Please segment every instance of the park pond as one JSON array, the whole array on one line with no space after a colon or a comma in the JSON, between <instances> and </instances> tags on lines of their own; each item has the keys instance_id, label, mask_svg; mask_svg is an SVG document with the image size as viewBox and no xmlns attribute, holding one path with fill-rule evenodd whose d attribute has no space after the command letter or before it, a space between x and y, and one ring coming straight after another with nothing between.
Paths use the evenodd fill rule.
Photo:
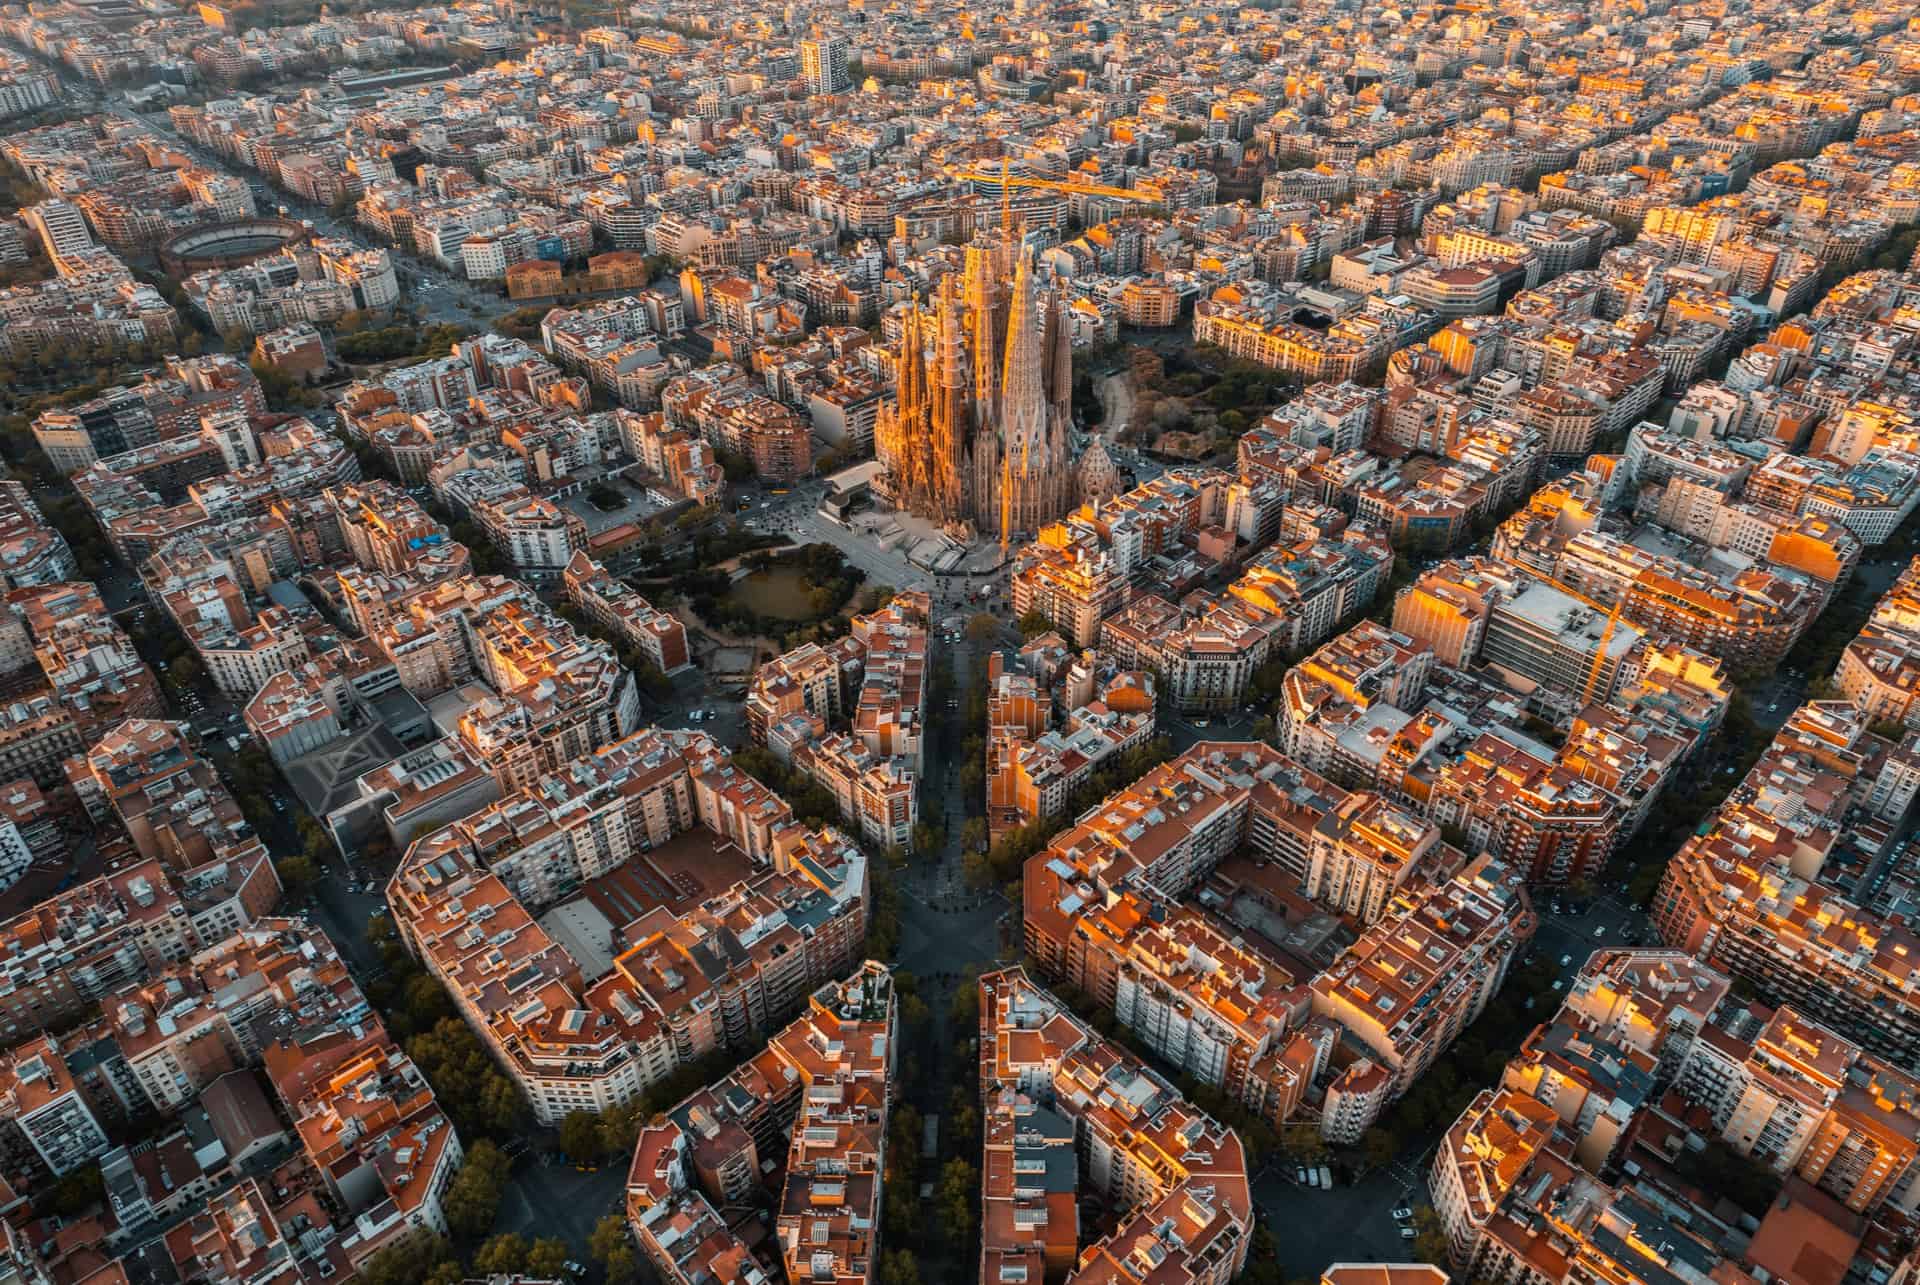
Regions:
<instances>
[{"instance_id":1,"label":"park pond","mask_svg":"<svg viewBox=\"0 0 1920 1285\"><path fill-rule=\"evenodd\" d=\"M781 563L763 570L756 571L737 581L730 588L726 597L758 616L798 622L814 619L821 613L813 597L817 591L809 582L802 565Z\"/></svg>"}]
</instances>

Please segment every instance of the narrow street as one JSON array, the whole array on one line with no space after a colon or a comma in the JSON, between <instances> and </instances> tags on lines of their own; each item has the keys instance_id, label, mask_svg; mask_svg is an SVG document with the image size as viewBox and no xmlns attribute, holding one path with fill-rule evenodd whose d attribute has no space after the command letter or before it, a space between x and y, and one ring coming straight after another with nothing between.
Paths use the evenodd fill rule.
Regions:
<instances>
[{"instance_id":1,"label":"narrow street","mask_svg":"<svg viewBox=\"0 0 1920 1285\"><path fill-rule=\"evenodd\" d=\"M915 857L901 876L901 940L895 967L916 977L921 998L930 1006L932 1022L925 1048L916 1050L920 1075L908 1098L924 1119L943 1116L938 1154L920 1161L920 1182L937 1184L941 1166L956 1158L976 1167L981 1161L973 1141L954 1138L949 1112L957 1086L972 1091L975 1030L954 1021L954 997L976 977L1010 959L1002 933L1010 910L999 891L968 889L963 874L960 832L968 814L959 777L961 745L980 730L963 723L968 692L993 643L965 639L949 646L939 622L960 609L936 599L931 641L934 655L952 661L951 708L936 710L938 731L926 745L924 788L941 790L947 840L936 858ZM922 1280L961 1285L974 1279L973 1259L950 1262L942 1255L921 1259ZM942 1244L936 1201L927 1201L922 1211L926 1245Z\"/></svg>"}]
</instances>

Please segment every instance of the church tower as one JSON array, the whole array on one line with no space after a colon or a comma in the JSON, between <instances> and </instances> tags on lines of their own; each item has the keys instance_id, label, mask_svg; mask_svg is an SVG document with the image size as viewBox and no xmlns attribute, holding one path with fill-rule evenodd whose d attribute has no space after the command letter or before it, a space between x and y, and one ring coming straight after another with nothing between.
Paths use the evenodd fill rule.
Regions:
<instances>
[{"instance_id":1,"label":"church tower","mask_svg":"<svg viewBox=\"0 0 1920 1285\"><path fill-rule=\"evenodd\" d=\"M982 240L968 247L964 274L942 280L930 313L916 301L904 313L898 350L893 355L895 394L882 406L875 430L876 454L885 471L878 488L901 509L940 523L971 520L977 530L1010 542L1015 533L1035 531L1073 507L1079 478L1073 466L1071 316L1059 295L1038 290L1032 255L1023 251L1014 265L1011 242Z\"/></svg>"},{"instance_id":2,"label":"church tower","mask_svg":"<svg viewBox=\"0 0 1920 1285\"><path fill-rule=\"evenodd\" d=\"M930 417L935 512L941 521L961 520L968 516L967 497L970 481L967 468L968 440L973 430L970 393L972 377L959 301L950 276L942 280L938 298L932 377Z\"/></svg>"},{"instance_id":3,"label":"church tower","mask_svg":"<svg viewBox=\"0 0 1920 1285\"><path fill-rule=\"evenodd\" d=\"M1031 254L1023 254L1016 269L1007 325L1006 353L1001 396L1001 538L1005 543L1015 531L1033 531L1062 513L1066 479L1059 476L1066 461L1056 455L1057 424L1049 392L1048 349L1053 330L1051 298L1043 302L1036 293Z\"/></svg>"},{"instance_id":4,"label":"church tower","mask_svg":"<svg viewBox=\"0 0 1920 1285\"><path fill-rule=\"evenodd\" d=\"M978 529L997 532L1001 523L997 501L1001 465L999 442L999 343L995 320L1001 291L995 252L990 244L977 241L967 247L965 301L973 374L971 440L969 454L970 511Z\"/></svg>"}]
</instances>

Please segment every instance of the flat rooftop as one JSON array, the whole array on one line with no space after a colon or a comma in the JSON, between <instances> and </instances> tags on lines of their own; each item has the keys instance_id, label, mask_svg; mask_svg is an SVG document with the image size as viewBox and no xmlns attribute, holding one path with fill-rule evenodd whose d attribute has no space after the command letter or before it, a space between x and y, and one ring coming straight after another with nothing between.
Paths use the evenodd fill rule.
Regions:
<instances>
[{"instance_id":1,"label":"flat rooftop","mask_svg":"<svg viewBox=\"0 0 1920 1285\"><path fill-rule=\"evenodd\" d=\"M403 755L407 749L388 727L375 723L353 730L327 746L287 762L283 772L304 807L315 816L321 818L361 797L356 783L361 776Z\"/></svg>"},{"instance_id":2,"label":"flat rooftop","mask_svg":"<svg viewBox=\"0 0 1920 1285\"><path fill-rule=\"evenodd\" d=\"M619 868L583 886L577 899L587 900L612 929L623 930L656 907L664 906L677 916L760 870L744 851L700 828L680 834L664 845L641 852Z\"/></svg>"}]
</instances>

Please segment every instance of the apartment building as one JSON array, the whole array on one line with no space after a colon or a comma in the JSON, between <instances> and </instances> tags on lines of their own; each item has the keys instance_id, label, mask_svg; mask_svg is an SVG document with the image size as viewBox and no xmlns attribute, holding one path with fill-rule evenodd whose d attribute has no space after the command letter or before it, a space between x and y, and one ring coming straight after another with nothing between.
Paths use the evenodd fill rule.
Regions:
<instances>
[{"instance_id":1,"label":"apartment building","mask_svg":"<svg viewBox=\"0 0 1920 1285\"><path fill-rule=\"evenodd\" d=\"M1000 684L989 693L988 820L993 835L1059 814L1084 782L1114 757L1153 738L1155 731L1155 685L1151 674L1140 671L1119 671L1106 678L1097 697L1068 711L1058 728L1051 727L1051 699L1038 695L1021 702L1005 690L1026 675L1000 673L1001 653L989 656L989 682ZM1037 712L1027 723L1012 721L1008 706L1026 703Z\"/></svg>"},{"instance_id":2,"label":"apartment building","mask_svg":"<svg viewBox=\"0 0 1920 1285\"><path fill-rule=\"evenodd\" d=\"M1625 680L1613 702L1576 704L1555 687L1543 692L1523 676L1490 665L1474 672L1451 668L1413 637L1368 622L1333 641L1292 669L1284 681L1277 729L1283 748L1303 765L1349 786L1386 792L1437 825L1457 827L1472 850L1492 852L1535 883L1563 883L1590 877L1640 824L1683 763L1710 735L1730 694L1710 662L1684 649L1662 650L1639 644L1617 662ZM1411 627L1427 631L1446 655L1489 655L1487 601L1496 590L1471 576L1421 580L1400 597L1398 617ZM1530 705L1564 717L1577 708L1559 745L1550 747L1525 729Z\"/></svg>"},{"instance_id":3,"label":"apartment building","mask_svg":"<svg viewBox=\"0 0 1920 1285\"><path fill-rule=\"evenodd\" d=\"M30 1154L40 1168L58 1178L100 1158L111 1146L105 1129L70 1072L53 1039L41 1035L16 1046L0 1060L0 1103L6 1107L4 1125L0 1125L0 1153L16 1163Z\"/></svg>"},{"instance_id":4,"label":"apartment building","mask_svg":"<svg viewBox=\"0 0 1920 1285\"><path fill-rule=\"evenodd\" d=\"M253 1022L263 1072L340 1219L339 1252L356 1271L383 1249L413 1234L447 1235L446 1197L464 1157L463 1147L422 1072L386 1033L323 934L288 921L275 921L243 939L229 959L213 962L211 976L226 985L255 979L278 992L283 1001Z\"/></svg>"},{"instance_id":5,"label":"apartment building","mask_svg":"<svg viewBox=\"0 0 1920 1285\"><path fill-rule=\"evenodd\" d=\"M461 577L439 581L394 603L369 604L388 619L370 633L371 647L395 666L402 686L424 702L454 695L460 708L450 728L497 777L505 790L519 787L633 731L639 720L635 678L619 663L610 645L578 634L524 586L505 577Z\"/></svg>"},{"instance_id":6,"label":"apartment building","mask_svg":"<svg viewBox=\"0 0 1920 1285\"><path fill-rule=\"evenodd\" d=\"M833 795L842 818L874 844L909 848L918 818L918 786L926 721L929 594L916 591L898 594L883 608L854 617L849 635L825 646L807 643L757 668L745 703L750 733Z\"/></svg>"},{"instance_id":7,"label":"apartment building","mask_svg":"<svg viewBox=\"0 0 1920 1285\"><path fill-rule=\"evenodd\" d=\"M1406 809L1370 793L1356 792L1345 799L1315 825L1308 851L1308 869L1302 892L1317 902L1364 925L1376 923L1411 879L1423 883L1432 873L1426 868L1441 842L1438 827Z\"/></svg>"},{"instance_id":8,"label":"apartment building","mask_svg":"<svg viewBox=\"0 0 1920 1285\"><path fill-rule=\"evenodd\" d=\"M66 540L48 523L22 483L10 480L0 483L0 585L9 590L30 586L70 581L76 577L76 563Z\"/></svg>"},{"instance_id":9,"label":"apartment building","mask_svg":"<svg viewBox=\"0 0 1920 1285\"><path fill-rule=\"evenodd\" d=\"M890 1092L896 1046L897 1014L889 976L870 962L855 980L826 994L841 1005L841 1021L857 1016L859 1025L851 1033L884 1052L884 1066L866 1075L836 1076L831 1092L817 1073L809 1077L792 1133L774 1233L789 1280L806 1279L843 1285L867 1285L877 1274Z\"/></svg>"},{"instance_id":10,"label":"apartment building","mask_svg":"<svg viewBox=\"0 0 1920 1285\"><path fill-rule=\"evenodd\" d=\"M1383 363L1390 348L1388 335L1342 324L1325 330L1290 320L1280 320L1243 306L1203 298L1194 307L1193 336L1195 343L1216 345L1235 357L1266 366L1309 383L1359 381Z\"/></svg>"},{"instance_id":11,"label":"apartment building","mask_svg":"<svg viewBox=\"0 0 1920 1285\"><path fill-rule=\"evenodd\" d=\"M1506 1197L1553 1137L1558 1118L1552 1106L1525 1092L1504 1088L1482 1090L1447 1132L1442 1146L1437 1149L1429 1179L1434 1208L1447 1235L1450 1262L1457 1266L1476 1261Z\"/></svg>"},{"instance_id":12,"label":"apartment building","mask_svg":"<svg viewBox=\"0 0 1920 1285\"><path fill-rule=\"evenodd\" d=\"M72 785L95 820L115 819L125 830L135 851L143 858L162 861L183 874L216 861L264 856L264 847L245 824L239 807L210 763L189 750L181 724L132 718L101 739L70 772Z\"/></svg>"},{"instance_id":13,"label":"apartment building","mask_svg":"<svg viewBox=\"0 0 1920 1285\"><path fill-rule=\"evenodd\" d=\"M152 718L164 712L157 682L122 629L105 608L96 589L87 582L69 582L18 589L7 595L7 606L23 628L32 647L31 662L45 678L52 696L71 713L82 738L90 742L125 718Z\"/></svg>"},{"instance_id":14,"label":"apartment building","mask_svg":"<svg viewBox=\"0 0 1920 1285\"><path fill-rule=\"evenodd\" d=\"M381 479L372 479L329 488L323 495L336 517L341 544L354 563L369 570L396 576L413 568L450 540L443 526L424 511L417 502L399 488Z\"/></svg>"},{"instance_id":15,"label":"apartment building","mask_svg":"<svg viewBox=\"0 0 1920 1285\"><path fill-rule=\"evenodd\" d=\"M850 978L814 989L803 1012L728 1076L692 1094L642 1128L628 1173L625 1204L628 1226L663 1280L678 1285L716 1279L763 1285L783 1267L795 1277L870 1281L878 1261L885 1128L897 1058L897 1001L887 969L868 960ZM781 1262L764 1261L730 1229L717 1210L762 1202L771 1208L774 1235L763 1249L778 1252ZM787 1155L783 1188L774 1193L763 1180L762 1162L770 1166L777 1151Z\"/></svg>"},{"instance_id":16,"label":"apartment building","mask_svg":"<svg viewBox=\"0 0 1920 1285\"><path fill-rule=\"evenodd\" d=\"M1624 809L1617 795L1558 760L1493 733L1483 733L1435 773L1426 812L1438 823L1463 829L1474 850L1492 853L1534 883L1565 884L1592 879L1606 863L1623 833Z\"/></svg>"},{"instance_id":17,"label":"apartment building","mask_svg":"<svg viewBox=\"0 0 1920 1285\"><path fill-rule=\"evenodd\" d=\"M842 818L873 845L911 849L914 828L918 821L918 776L909 763L899 758L876 753L868 743L843 733L827 733L798 744L791 752L791 762L832 795Z\"/></svg>"},{"instance_id":18,"label":"apartment building","mask_svg":"<svg viewBox=\"0 0 1920 1285\"><path fill-rule=\"evenodd\" d=\"M1500 1088L1483 1092L1453 1126L1432 1165L1431 1186L1455 1267L1501 1281L1536 1278L1524 1265L1554 1281L1629 1268L1640 1279L1655 1259L1701 1271L1725 1270L1724 1255L1744 1253L1749 1264L1775 1261L1808 1241L1865 1227L1864 1215L1912 1200L1914 1081L1788 1008L1770 1009L1738 999L1725 976L1676 952L1622 949L1598 952L1576 978L1560 1011L1539 1026L1507 1066ZM1786 1179L1755 1236L1727 1237L1713 1192L1685 1178L1684 1155L1718 1141Z\"/></svg>"},{"instance_id":19,"label":"apartment building","mask_svg":"<svg viewBox=\"0 0 1920 1285\"><path fill-rule=\"evenodd\" d=\"M703 372L670 380L661 392L661 403L668 425L691 430L716 447L722 447L750 461L757 476L778 483L791 483L812 470L811 422L796 411L755 390L743 381L715 381Z\"/></svg>"},{"instance_id":20,"label":"apartment building","mask_svg":"<svg viewBox=\"0 0 1920 1285\"><path fill-rule=\"evenodd\" d=\"M1157 1280L1225 1285L1245 1264L1254 1218L1243 1150L1236 1134L1192 1107L1150 1069L1119 1047L1102 1039L1017 967L981 976L979 1056L983 1115L988 1121L1043 1103L1073 1135L1074 1148L1049 1147L1065 1172L1052 1173L1039 1191L1021 1190L1015 1172L983 1168L982 1205L986 1215L981 1265L982 1284L1046 1277L1048 1261L1063 1258L1076 1224L1070 1192L1097 1194L1120 1214L1117 1227L1078 1253L1073 1279L1111 1285L1139 1279L1139 1265L1152 1263Z\"/></svg>"},{"instance_id":21,"label":"apartment building","mask_svg":"<svg viewBox=\"0 0 1920 1285\"><path fill-rule=\"evenodd\" d=\"M548 499L516 487L503 494L477 499L471 507L472 516L487 534L492 545L505 555L519 574L536 581L559 578L575 555L586 548L586 529L583 519Z\"/></svg>"},{"instance_id":22,"label":"apartment building","mask_svg":"<svg viewBox=\"0 0 1920 1285\"><path fill-rule=\"evenodd\" d=\"M1920 701L1916 701L1916 684L1920 682L1920 559L1908 565L1876 605L1871 617L1841 654L1833 681L1869 722L1891 722L1910 728L1920 727Z\"/></svg>"},{"instance_id":23,"label":"apartment building","mask_svg":"<svg viewBox=\"0 0 1920 1285\"><path fill-rule=\"evenodd\" d=\"M81 884L16 915L5 923L4 989L0 989L0 1035L15 1038L72 1021L111 990L185 956L202 946L190 917L180 912L186 907L180 887L158 862L146 861Z\"/></svg>"},{"instance_id":24,"label":"apartment building","mask_svg":"<svg viewBox=\"0 0 1920 1285\"><path fill-rule=\"evenodd\" d=\"M1375 797L1318 787L1270 748L1202 745L1106 800L1029 861L1023 889L1027 949L1041 967L1091 996L1175 1063L1253 1107L1285 1117L1326 1059L1304 1027L1309 1016L1325 1017L1356 1051L1388 1071L1384 1085L1347 1084L1342 1119L1364 1109L1363 1130L1482 1010L1534 928L1519 876L1487 856L1470 865L1440 845L1436 827ZM1222 942L1206 918L1168 901L1194 888L1243 845L1294 874L1302 891L1337 910L1377 915L1356 946L1314 977L1290 977L1287 966ZM1272 1008L1274 997L1304 986L1310 993L1308 1006Z\"/></svg>"},{"instance_id":25,"label":"apartment building","mask_svg":"<svg viewBox=\"0 0 1920 1285\"><path fill-rule=\"evenodd\" d=\"M664 674L673 674L692 663L685 628L673 614L655 608L625 582L609 573L582 550L574 554L564 571L563 587L568 599L593 621L639 653Z\"/></svg>"},{"instance_id":26,"label":"apartment building","mask_svg":"<svg viewBox=\"0 0 1920 1285\"><path fill-rule=\"evenodd\" d=\"M1512 964L1532 938L1536 922L1520 873L1483 854L1449 877L1399 894L1383 917L1364 932L1359 943L1311 982L1313 1012L1337 1023L1348 1038L1388 1073L1388 1086L1378 1105L1402 1094L1483 1010L1498 990Z\"/></svg>"},{"instance_id":27,"label":"apartment building","mask_svg":"<svg viewBox=\"0 0 1920 1285\"><path fill-rule=\"evenodd\" d=\"M828 723L845 719L853 706L864 669L865 655L858 641L850 636L825 644L804 644L756 667L744 705L748 727L757 742L770 743L771 729L782 719L799 712Z\"/></svg>"},{"instance_id":28,"label":"apartment building","mask_svg":"<svg viewBox=\"0 0 1920 1285\"><path fill-rule=\"evenodd\" d=\"M1036 610L1044 614L1057 630L1076 646L1091 646L1098 640L1102 621L1122 610L1130 594L1130 578L1122 572L1112 553L1081 540L1071 540L1060 547L1046 544L1049 527L1031 553L1024 553L1012 581L1013 609L1019 617Z\"/></svg>"},{"instance_id":29,"label":"apartment building","mask_svg":"<svg viewBox=\"0 0 1920 1285\"><path fill-rule=\"evenodd\" d=\"M1438 662L1456 668L1482 664L1498 670L1505 681L1523 692L1559 693L1564 701L1610 700L1627 672L1625 662L1643 635L1632 623L1612 619L1552 584L1483 557L1440 562L1395 596L1393 629L1430 645Z\"/></svg>"},{"instance_id":30,"label":"apartment building","mask_svg":"<svg viewBox=\"0 0 1920 1285\"><path fill-rule=\"evenodd\" d=\"M857 847L831 831L810 832L794 824L787 806L735 768L703 736L649 731L613 744L416 842L387 892L404 940L454 996L463 1015L549 1122L575 1110L605 1110L629 1100L683 1064L721 1047L742 1047L786 1016L812 987L845 973L865 936L866 860ZM725 960L711 952L712 933L736 936L744 949Z\"/></svg>"},{"instance_id":31,"label":"apartment building","mask_svg":"<svg viewBox=\"0 0 1920 1285\"><path fill-rule=\"evenodd\" d=\"M1554 510L1560 498L1536 493L1532 507L1504 522L1492 546L1495 557L1548 576L1609 607L1619 602L1623 614L1650 637L1682 644L1724 658L1736 668L1777 665L1824 605L1830 589L1826 585L1791 569L1722 564L1672 537L1666 542L1641 536L1630 539L1602 530L1561 528Z\"/></svg>"},{"instance_id":32,"label":"apartment building","mask_svg":"<svg viewBox=\"0 0 1920 1285\"><path fill-rule=\"evenodd\" d=\"M1847 701L1811 702L1793 713L1755 765L1710 820L1675 854L1654 902L1653 919L1662 939L1753 985L1771 1001L1787 1004L1883 1057L1909 1057L1920 1038L1920 1020L1903 958L1915 948L1905 927L1858 901L1842 871L1885 847L1890 819L1904 814L1920 781L1913 735L1895 743L1871 733L1863 716Z\"/></svg>"},{"instance_id":33,"label":"apartment building","mask_svg":"<svg viewBox=\"0 0 1920 1285\"><path fill-rule=\"evenodd\" d=\"M1172 762L1156 767L1056 836L1050 847L1028 860L1023 897L1023 921L1027 950L1046 974L1060 976L1073 966L1071 943L1081 909L1089 902L1074 885L1137 886L1166 898L1178 898L1197 886L1223 859L1247 843L1250 832L1270 844L1279 840L1268 827L1251 830L1260 784L1281 776L1290 765L1279 752L1260 744L1202 743Z\"/></svg>"}]
</instances>

